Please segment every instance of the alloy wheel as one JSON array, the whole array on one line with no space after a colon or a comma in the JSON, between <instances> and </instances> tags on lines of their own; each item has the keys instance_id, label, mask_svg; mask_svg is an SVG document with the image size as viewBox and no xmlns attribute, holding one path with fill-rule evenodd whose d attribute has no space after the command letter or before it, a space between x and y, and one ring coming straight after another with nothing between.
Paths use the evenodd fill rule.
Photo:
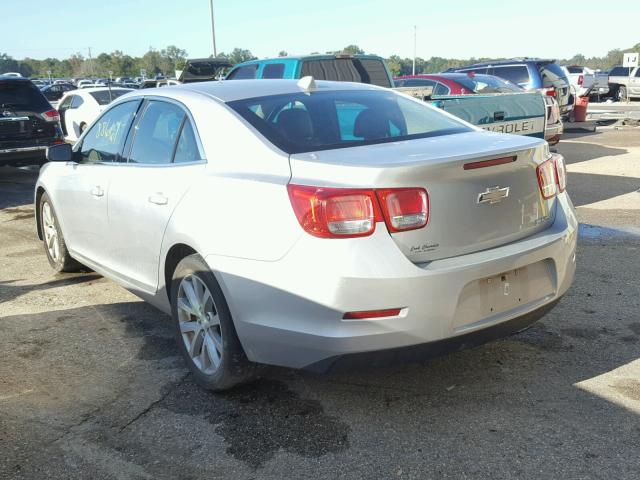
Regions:
<instances>
[{"instance_id":1,"label":"alloy wheel","mask_svg":"<svg viewBox=\"0 0 640 480\"><path fill-rule=\"evenodd\" d=\"M180 283L177 296L177 309L180 332L187 351L192 361L199 370L208 375L215 373L221 363L223 354L223 344L220 320L212 295L205 283L196 275L192 274L184 277Z\"/></svg>"},{"instance_id":2,"label":"alloy wheel","mask_svg":"<svg viewBox=\"0 0 640 480\"><path fill-rule=\"evenodd\" d=\"M60 253L59 236L54 216L50 204L46 201L42 206L42 220L46 247L51 258L54 262L58 262L60 258Z\"/></svg>"}]
</instances>

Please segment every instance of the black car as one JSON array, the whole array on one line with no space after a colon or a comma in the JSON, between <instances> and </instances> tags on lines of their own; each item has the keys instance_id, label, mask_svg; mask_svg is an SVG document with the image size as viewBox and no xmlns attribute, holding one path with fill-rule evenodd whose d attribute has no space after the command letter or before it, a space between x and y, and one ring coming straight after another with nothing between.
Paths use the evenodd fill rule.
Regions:
<instances>
[{"instance_id":1,"label":"black car","mask_svg":"<svg viewBox=\"0 0 640 480\"><path fill-rule=\"evenodd\" d=\"M77 89L76 87L69 83L59 83L45 86L40 89L43 94L48 101L58 101L66 92Z\"/></svg>"},{"instance_id":2,"label":"black car","mask_svg":"<svg viewBox=\"0 0 640 480\"><path fill-rule=\"evenodd\" d=\"M58 112L53 108L39 89L28 79L16 77L0 76L0 165L11 165L15 166L24 165L41 164L45 162L45 151L48 146L64 143Z\"/></svg>"}]
</instances>

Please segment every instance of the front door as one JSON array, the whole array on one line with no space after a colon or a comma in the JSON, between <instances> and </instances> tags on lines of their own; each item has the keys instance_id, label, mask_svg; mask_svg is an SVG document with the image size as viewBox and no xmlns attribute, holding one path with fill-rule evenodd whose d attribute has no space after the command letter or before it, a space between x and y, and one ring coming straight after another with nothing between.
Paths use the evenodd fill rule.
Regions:
<instances>
[{"instance_id":1,"label":"front door","mask_svg":"<svg viewBox=\"0 0 640 480\"><path fill-rule=\"evenodd\" d=\"M113 170L109 191L109 228L110 268L136 287L153 294L158 286L159 262L164 233L172 213L190 186L204 172L205 164L191 120L182 106L168 101L150 100L143 107L143 113L133 129L126 163L118 166Z\"/></svg>"},{"instance_id":2,"label":"front door","mask_svg":"<svg viewBox=\"0 0 640 480\"><path fill-rule=\"evenodd\" d=\"M109 110L95 123L82 142L74 148L74 157L76 161L65 164L66 172L60 178L53 204L61 214L61 224L67 245L73 255L77 256L80 261L85 259L99 265L107 264L107 232L108 228L107 205L109 182L113 168L121 159L121 153L128 132L140 102L137 100L120 104Z\"/></svg>"}]
</instances>

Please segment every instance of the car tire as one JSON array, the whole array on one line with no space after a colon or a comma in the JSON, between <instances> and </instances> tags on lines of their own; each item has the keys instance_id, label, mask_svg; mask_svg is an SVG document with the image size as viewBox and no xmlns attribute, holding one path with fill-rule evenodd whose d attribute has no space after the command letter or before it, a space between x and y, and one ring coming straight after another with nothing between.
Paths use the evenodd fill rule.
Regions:
<instances>
[{"instance_id":1,"label":"car tire","mask_svg":"<svg viewBox=\"0 0 640 480\"><path fill-rule=\"evenodd\" d=\"M173 274L170 293L173 323L174 321L179 348L197 384L208 390L223 391L253 379L258 371L258 365L248 360L238 338L226 300L216 278L200 255L193 254L180 261Z\"/></svg>"},{"instance_id":2,"label":"car tire","mask_svg":"<svg viewBox=\"0 0 640 480\"><path fill-rule=\"evenodd\" d=\"M44 193L40 198L38 211L40 216L40 220L44 249L48 260L52 268L57 272L77 272L83 270L83 265L71 257L68 251L64 237L56 214L51 201L47 193Z\"/></svg>"},{"instance_id":3,"label":"car tire","mask_svg":"<svg viewBox=\"0 0 640 480\"><path fill-rule=\"evenodd\" d=\"M628 101L627 93L627 89L625 86L621 86L618 88L617 95L617 100L621 102L625 102Z\"/></svg>"}]
</instances>

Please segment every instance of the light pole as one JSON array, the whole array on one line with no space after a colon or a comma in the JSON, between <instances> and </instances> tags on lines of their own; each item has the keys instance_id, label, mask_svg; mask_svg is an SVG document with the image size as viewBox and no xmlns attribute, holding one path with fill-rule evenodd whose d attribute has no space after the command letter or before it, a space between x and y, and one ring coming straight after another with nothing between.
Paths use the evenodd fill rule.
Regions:
<instances>
[{"instance_id":1,"label":"light pole","mask_svg":"<svg viewBox=\"0 0 640 480\"><path fill-rule=\"evenodd\" d=\"M413 60L412 75L415 75L416 73L416 45L417 31L417 27L418 26L414 25L414 45Z\"/></svg>"},{"instance_id":2,"label":"light pole","mask_svg":"<svg viewBox=\"0 0 640 480\"><path fill-rule=\"evenodd\" d=\"M210 0L210 10L211 24L211 28L213 47L213 55L215 59L217 56L216 41L215 34L214 13L213 4L213 0Z\"/></svg>"}]
</instances>

